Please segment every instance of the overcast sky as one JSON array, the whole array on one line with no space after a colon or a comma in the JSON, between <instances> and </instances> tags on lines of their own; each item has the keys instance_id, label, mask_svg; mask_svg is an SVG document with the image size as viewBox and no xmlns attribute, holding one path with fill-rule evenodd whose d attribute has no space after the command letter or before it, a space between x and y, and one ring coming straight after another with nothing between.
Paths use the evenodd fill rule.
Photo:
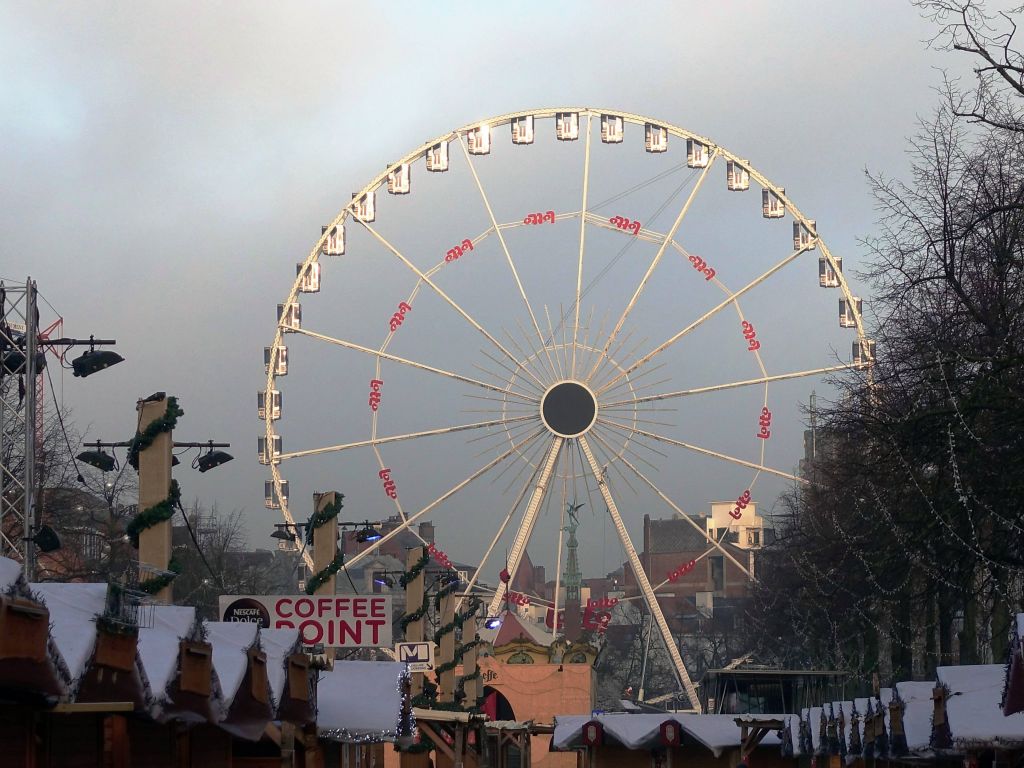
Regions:
<instances>
[{"instance_id":1,"label":"overcast sky","mask_svg":"<svg viewBox=\"0 0 1024 768\"><path fill-rule=\"evenodd\" d=\"M534 107L568 104L603 106L653 116L706 135L743 156L787 190L854 271L861 254L857 238L871 233L874 211L863 170L905 173L905 139L935 104L940 67L956 63L923 45L932 30L907 2L682 2L364 3L0 2L0 232L0 276L11 280L36 279L43 297L64 317L67 335L116 337L125 364L83 381L64 376L57 386L79 429L104 440L126 439L134 429L134 400L159 389L178 395L185 410L176 438L230 440L237 461L208 474L179 472L186 497L246 511L252 545L266 546L274 516L262 504L264 469L256 463L255 392L262 387L262 348L272 340L275 306L288 292L295 269L326 223L376 172L426 139L483 117ZM460 561L477 558L495 526L456 528L453 516L440 540ZM601 557L585 558L585 570L595 574L620 556L606 542ZM688 503L696 510L735 491L711 488ZM332 297L326 281L323 298L359 314L358 297ZM329 476L298 489L302 495L334 485ZM798 454L801 425L793 423L789 456ZM310 393L331 388L331 380L313 379ZM285 450L311 444L293 432ZM550 541L538 561L554 556ZM408 484L421 471L407 466Z\"/></svg>"}]
</instances>

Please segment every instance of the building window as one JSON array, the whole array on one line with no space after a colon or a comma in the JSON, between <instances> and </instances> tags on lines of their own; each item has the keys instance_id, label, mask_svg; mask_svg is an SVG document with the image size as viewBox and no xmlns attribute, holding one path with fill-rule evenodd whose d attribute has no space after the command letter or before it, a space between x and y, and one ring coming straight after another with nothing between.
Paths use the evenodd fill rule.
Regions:
<instances>
[{"instance_id":1,"label":"building window","mask_svg":"<svg viewBox=\"0 0 1024 768\"><path fill-rule=\"evenodd\" d=\"M725 589L724 559L721 555L709 557L711 571L712 591L721 591Z\"/></svg>"},{"instance_id":2,"label":"building window","mask_svg":"<svg viewBox=\"0 0 1024 768\"><path fill-rule=\"evenodd\" d=\"M748 530L747 539L748 537L748 545L753 546L760 546L760 531L751 529L753 530Z\"/></svg>"},{"instance_id":3,"label":"building window","mask_svg":"<svg viewBox=\"0 0 1024 768\"><path fill-rule=\"evenodd\" d=\"M533 664L535 661L532 656L524 651L519 651L514 653L506 659L506 664Z\"/></svg>"},{"instance_id":4,"label":"building window","mask_svg":"<svg viewBox=\"0 0 1024 768\"><path fill-rule=\"evenodd\" d=\"M83 533L81 543L81 549L84 560L93 561L101 559L104 553L105 539L100 533L90 532Z\"/></svg>"}]
</instances>

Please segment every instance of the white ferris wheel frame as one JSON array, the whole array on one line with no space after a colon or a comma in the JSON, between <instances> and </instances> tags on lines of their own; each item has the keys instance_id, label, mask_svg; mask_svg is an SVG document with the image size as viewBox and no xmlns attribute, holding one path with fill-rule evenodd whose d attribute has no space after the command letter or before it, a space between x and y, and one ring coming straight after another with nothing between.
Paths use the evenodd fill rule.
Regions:
<instances>
[{"instance_id":1,"label":"white ferris wheel frame","mask_svg":"<svg viewBox=\"0 0 1024 768\"><path fill-rule=\"evenodd\" d=\"M599 406L605 410L742 387L764 385L766 405L769 382L822 375L840 370L869 368L870 360L769 375L759 353L755 354L761 377L698 388L638 395L629 376L721 310L733 305L743 321L739 298L808 251L818 248L831 268L852 315L857 341L863 350L866 340L861 310L835 257L817 233L815 222L798 209L785 192L746 161L705 136L647 116L603 108L557 107L515 112L470 123L426 142L390 165L352 197L352 201L335 216L303 262L284 304L286 308L297 302L306 268L320 260L329 232L350 220L358 224L418 278L408 303L424 286L434 291L484 337L512 368L497 358L489 359L514 375L505 387L386 352L393 330L379 350L306 329L288 327L284 317L279 321L271 348L264 395L269 410L276 387L278 356L285 347L284 333L293 332L375 357L379 380L382 359L480 387L516 405L538 402L537 394L519 389L546 390L554 380L578 379L589 384L596 395L619 393ZM489 133L520 118L551 119L562 114L577 114L579 133L586 132L581 210L557 215L557 220L579 217L580 231L570 356L568 338L559 346L546 338L525 290L502 232L523 222L498 223L478 175L465 137L483 128ZM376 192L396 169L425 157L432 148L442 144L461 148L492 226L470 241L475 245L495 234L531 320L531 329L542 344L532 356L516 345L516 354L480 324L430 278L443 264L425 272L419 269L369 223L359 218L358 203ZM809 241L740 289L732 292L716 279L725 296L719 304L626 367L612 357L623 349L622 329L658 264L669 248L688 255L674 237L713 165L720 159L735 164L763 189L769 190L806 232ZM615 229L609 220L587 211L593 119L604 116L621 119L624 125L656 126L677 139L698 141L708 151L708 159L668 233L639 229L636 238L659 244L658 251L619 318L599 349L580 339L580 310L587 225ZM550 440L541 460L530 464L533 468L467 587L469 592L524 498L530 497L508 556L507 569L513 578L528 543L567 438L544 425L531 431L527 423L539 414L511 416L399 435L377 437L377 415L374 411L371 437L363 441L272 455L269 462L275 495L286 524L296 524L282 489L281 461L312 455L371 446L382 470L386 467L378 447L387 443L499 426L507 431L509 448L410 516L395 499L402 524L379 540L382 544L406 529L419 536L411 525L509 457L521 456L534 440ZM655 587L651 585L628 534L606 478L607 469L594 453L595 446L628 469L631 475L707 538L710 552L717 549L752 579L754 575L665 493L627 456L629 440L645 439L679 447L755 470L755 478L763 471L803 483L805 479L765 466L763 444L760 462L751 462L667 437L639 426L635 417L606 416L603 440L599 432L578 435L575 439L608 510L647 605L662 636L681 685L693 707L700 709L699 699L658 602ZM496 615L508 586L501 582L490 600L488 615ZM264 423L268 451L278 433L269 412ZM606 439L613 434L625 435L628 447L617 452ZM358 553L346 563L354 566L366 553ZM312 569L312 558L307 548L302 556ZM517 424L515 435L508 425Z\"/></svg>"}]
</instances>

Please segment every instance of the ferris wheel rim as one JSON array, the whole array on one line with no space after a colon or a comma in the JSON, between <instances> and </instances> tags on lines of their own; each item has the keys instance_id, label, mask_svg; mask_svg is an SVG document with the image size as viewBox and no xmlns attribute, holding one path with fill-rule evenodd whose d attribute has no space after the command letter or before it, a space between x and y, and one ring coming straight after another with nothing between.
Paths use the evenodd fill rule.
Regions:
<instances>
[{"instance_id":1,"label":"ferris wheel rim","mask_svg":"<svg viewBox=\"0 0 1024 768\"><path fill-rule=\"evenodd\" d=\"M589 171L589 159L592 128L591 123L594 117L609 116L621 118L623 122L638 125L653 125L665 130L669 136L701 142L711 153L711 159L700 176L700 184L707 177L710 167L719 157L737 164L763 189L771 191L781 202L785 210L808 232L810 245L795 250L778 268L784 266L807 251L818 248L835 273L841 294L851 306L855 324L854 328L858 342L862 344L866 341L861 311L842 271L823 239L818 235L815 222L804 215L786 194L785 189L773 183L744 158L726 149L709 138L670 123L638 114L603 108L573 107L548 107L539 109L512 112L470 123L443 134L421 145L395 162L388 165L384 172L375 177L358 192L353 195L352 201L345 205L328 225L310 253L299 267L306 267L320 260L327 237L332 228L343 224L351 217L357 221L384 246L391 249L396 256L403 257L386 240L380 237L368 222L360 221L355 206L359 200L375 193L395 170L404 165L410 164L425 156L430 149L438 144L458 142L462 148L491 218L492 226L474 242L496 235L508 255L503 235L503 228L514 224L500 225L494 215L475 170L465 139L469 132L485 126L489 130L509 124L514 120L525 117L538 118L550 118L562 113L575 113L578 118L587 117L587 129L586 144L587 160L584 172L585 176ZM619 371L611 381L605 383L604 388L592 391L587 387L594 399L594 418L583 431L570 435L562 434L549 427L542 415L541 420L548 429L546 439L541 432L542 442L551 439L546 462L549 464L558 460L566 440L570 439L587 442L587 458L595 477L604 475L604 470L599 471L599 466L586 437L598 419L598 412L602 406L597 398L623 377L630 386L631 399L612 401L604 405L635 404L649 400L697 394L697 390L646 396L638 399L629 382L629 374L636 370L637 366L625 370L613 361L613 369L617 367ZM519 287L542 346L536 353L538 360L541 351L547 354L554 382L549 384L540 398L540 404L551 389L571 380L565 378L559 380L544 340L544 335L520 283ZM727 386L747 386L764 385L766 401L770 381L816 373L827 369L770 376L757 353L756 358L763 374L760 378L729 385ZM304 451L281 457L276 461L270 461L271 474L275 492L281 499L281 482L280 462L285 458L296 458L311 451ZM581 228L580 251L580 274L582 271L585 232L588 224L588 216L586 195L589 186L584 183L584 200L580 224ZM749 287L730 294L726 289L726 298L712 313L718 312L731 302L743 318L738 300ZM285 326L279 321L271 348L271 360L284 345ZM443 292L432 283L429 274L416 269L412 264L407 262L408 266L416 272L419 278L414 289L416 292L425 283L443 296ZM274 365L269 365L266 379L265 397L269 399L274 391L278 376ZM413 530L407 527L432 507L435 503L408 517L399 505L399 513L403 521L403 529ZM301 270L285 301L285 306L295 303L300 292ZM680 246L671 234L663 236L658 259L670 246L680 251ZM274 419L267 418L264 433L268 444L277 434ZM294 525L295 521L286 499L282 500L280 510L287 523ZM629 312L628 308L610 337L603 352L607 352L625 321ZM633 435L641 434L657 440L657 434L638 428L635 422L628 432ZM756 470L755 481L761 471L774 471L764 465L762 449L762 460L757 464L745 462ZM624 425L616 425L614 419L606 419L605 427L608 432L625 429ZM517 360L495 337L490 340L513 361ZM375 353L378 373L386 345L386 341L383 348ZM575 306L577 330L579 318L579 285L577 285L577 299ZM377 446L384 442L375 442L373 448L382 467L384 463ZM847 364L832 367L826 370L849 369L859 367ZM509 380L503 396L507 398L512 392L512 380ZM575 376L576 350L577 346L574 338L573 347L573 376ZM372 431L373 440L377 438L377 421L374 415ZM603 438L595 431L592 436L596 443L601 443ZM312 559L309 552L304 551L303 556L311 567ZM590 374L594 373L603 358L599 355ZM530 374L543 387L545 382L536 373ZM523 441L526 445L538 436L534 435ZM686 211L685 206L676 223L680 222ZM508 258L514 274L515 267L509 254ZM587 386L588 376L581 382L572 381ZM640 477L646 480L635 468L629 467ZM468 321L474 324L471 318L463 313ZM499 597L501 590L500 586L495 598ZM653 270L657 258L648 273ZM661 492L653 484L654 491ZM767 274L762 279L772 274L771 270ZM614 500L605 502L614 505ZM666 496L665 501L673 504ZM482 332L486 333L482 327L478 327ZM695 189L690 198L697 193ZM457 309L455 302L450 302ZM676 511L682 514L677 506ZM785 476L796 479L791 475Z\"/></svg>"}]
</instances>

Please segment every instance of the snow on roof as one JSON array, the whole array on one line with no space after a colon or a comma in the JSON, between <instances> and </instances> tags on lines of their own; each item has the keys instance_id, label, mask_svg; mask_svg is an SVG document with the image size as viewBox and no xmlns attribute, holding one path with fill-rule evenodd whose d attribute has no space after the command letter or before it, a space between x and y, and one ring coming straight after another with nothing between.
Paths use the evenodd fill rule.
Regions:
<instances>
[{"instance_id":1,"label":"snow on roof","mask_svg":"<svg viewBox=\"0 0 1024 768\"><path fill-rule=\"evenodd\" d=\"M668 714L650 713L642 714L618 714L602 715L597 718L603 725L605 736L613 738L628 748L643 748L660 739L660 725L672 716Z\"/></svg>"},{"instance_id":2,"label":"snow on roof","mask_svg":"<svg viewBox=\"0 0 1024 768\"><path fill-rule=\"evenodd\" d=\"M206 630L207 638L212 647L212 660L214 669L221 685L225 710L229 709L242 682L248 665L247 652L257 641L259 626L256 622L208 622L204 624Z\"/></svg>"},{"instance_id":3,"label":"snow on roof","mask_svg":"<svg viewBox=\"0 0 1024 768\"><path fill-rule=\"evenodd\" d=\"M936 671L938 682L949 690L946 706L947 719L954 745L985 744L989 746L1003 746L1024 744L1024 712L1003 717L1000 701L1005 677L1004 665L999 664L985 665L964 665L952 667L939 667Z\"/></svg>"},{"instance_id":4,"label":"snow on roof","mask_svg":"<svg viewBox=\"0 0 1024 768\"><path fill-rule=\"evenodd\" d=\"M786 726L789 730L790 737L794 756L798 756L803 754L800 737L800 726L801 718L797 715L787 715L785 718Z\"/></svg>"},{"instance_id":5,"label":"snow on roof","mask_svg":"<svg viewBox=\"0 0 1024 768\"><path fill-rule=\"evenodd\" d=\"M673 717L679 722L683 730L713 752L716 757L720 756L724 748L737 747L741 744L741 730L735 721L738 715L702 714L678 714ZM760 743L760 746L779 746L781 742L776 732L769 732ZM764 714L757 717L768 719L781 719L783 715Z\"/></svg>"},{"instance_id":6,"label":"snow on roof","mask_svg":"<svg viewBox=\"0 0 1024 768\"><path fill-rule=\"evenodd\" d=\"M859 725L858 730L863 744L863 739L865 731L865 716L868 712L870 703L873 712L877 706L879 699L884 706L883 713L884 725L888 733L889 725L889 718L888 705L893 699L893 688L880 688L878 700L874 697L865 697L853 699L859 718Z\"/></svg>"},{"instance_id":7,"label":"snow on roof","mask_svg":"<svg viewBox=\"0 0 1024 768\"><path fill-rule=\"evenodd\" d=\"M571 749L578 745L583 726L593 718L580 715L554 716L554 729L550 749L556 751Z\"/></svg>"},{"instance_id":8,"label":"snow on roof","mask_svg":"<svg viewBox=\"0 0 1024 768\"><path fill-rule=\"evenodd\" d=\"M145 676L148 681L153 699L159 703L167 698L167 690L177 669L180 641L189 637L196 620L195 609L191 607L167 605L155 605L153 609L153 626L139 628L138 653Z\"/></svg>"},{"instance_id":9,"label":"snow on roof","mask_svg":"<svg viewBox=\"0 0 1024 768\"><path fill-rule=\"evenodd\" d=\"M865 730L865 718L868 712L869 705L873 706L874 698L861 697L853 699L853 703L859 716L858 730L858 734L861 740L862 746Z\"/></svg>"},{"instance_id":10,"label":"snow on roof","mask_svg":"<svg viewBox=\"0 0 1024 768\"><path fill-rule=\"evenodd\" d=\"M684 734L683 743L687 743L687 737L709 749L717 758L725 748L740 746L741 730L735 721L738 715L652 713L634 714L612 713L592 717L576 715L572 716L556 716L551 746L554 751L580 747L583 725L595 719L602 725L606 737L610 737L629 749L649 749L659 744L661 724L668 720L676 720ZM777 734L773 732L766 735L761 746L777 746L781 743ZM784 715L757 715L758 719L782 719Z\"/></svg>"},{"instance_id":11,"label":"snow on roof","mask_svg":"<svg viewBox=\"0 0 1024 768\"><path fill-rule=\"evenodd\" d=\"M843 719L843 731L840 735L842 742L848 748L849 743L852 732L852 727L851 723L853 708L853 701L836 701L831 703L831 714L837 719L837 726L840 713L842 713Z\"/></svg>"},{"instance_id":12,"label":"snow on roof","mask_svg":"<svg viewBox=\"0 0 1024 768\"><path fill-rule=\"evenodd\" d=\"M6 594L10 592L17 584L22 574L22 566L17 562L5 557L0 557L0 591Z\"/></svg>"},{"instance_id":13,"label":"snow on roof","mask_svg":"<svg viewBox=\"0 0 1024 768\"><path fill-rule=\"evenodd\" d=\"M300 639L298 629L280 628L282 629L263 629L260 633L260 644L267 657L267 672L275 707L280 706L282 700L287 673L287 657L297 651Z\"/></svg>"},{"instance_id":14,"label":"snow on roof","mask_svg":"<svg viewBox=\"0 0 1024 768\"><path fill-rule=\"evenodd\" d=\"M393 741L400 733L402 713L404 680L408 675L408 667L404 663L360 661L336 661L333 670L323 672L319 680L317 699L318 703L317 724L321 736L339 741Z\"/></svg>"},{"instance_id":15,"label":"snow on roof","mask_svg":"<svg viewBox=\"0 0 1024 768\"><path fill-rule=\"evenodd\" d=\"M73 685L79 681L94 650L96 639L96 618L104 612L107 588L106 583L32 583L31 588L43 601L49 611L51 626L50 634L67 668Z\"/></svg>"},{"instance_id":16,"label":"snow on roof","mask_svg":"<svg viewBox=\"0 0 1024 768\"><path fill-rule=\"evenodd\" d=\"M823 717L827 722L827 712L824 707L811 707L809 714L809 721L812 747L814 751L822 749L826 746L821 743L822 729L821 724Z\"/></svg>"},{"instance_id":17,"label":"snow on roof","mask_svg":"<svg viewBox=\"0 0 1024 768\"><path fill-rule=\"evenodd\" d=\"M928 681L918 682L914 681L898 682L896 687L900 697L904 704L903 723L908 749L913 752L929 749L932 727L932 714L933 710L932 693L935 683Z\"/></svg>"}]
</instances>

